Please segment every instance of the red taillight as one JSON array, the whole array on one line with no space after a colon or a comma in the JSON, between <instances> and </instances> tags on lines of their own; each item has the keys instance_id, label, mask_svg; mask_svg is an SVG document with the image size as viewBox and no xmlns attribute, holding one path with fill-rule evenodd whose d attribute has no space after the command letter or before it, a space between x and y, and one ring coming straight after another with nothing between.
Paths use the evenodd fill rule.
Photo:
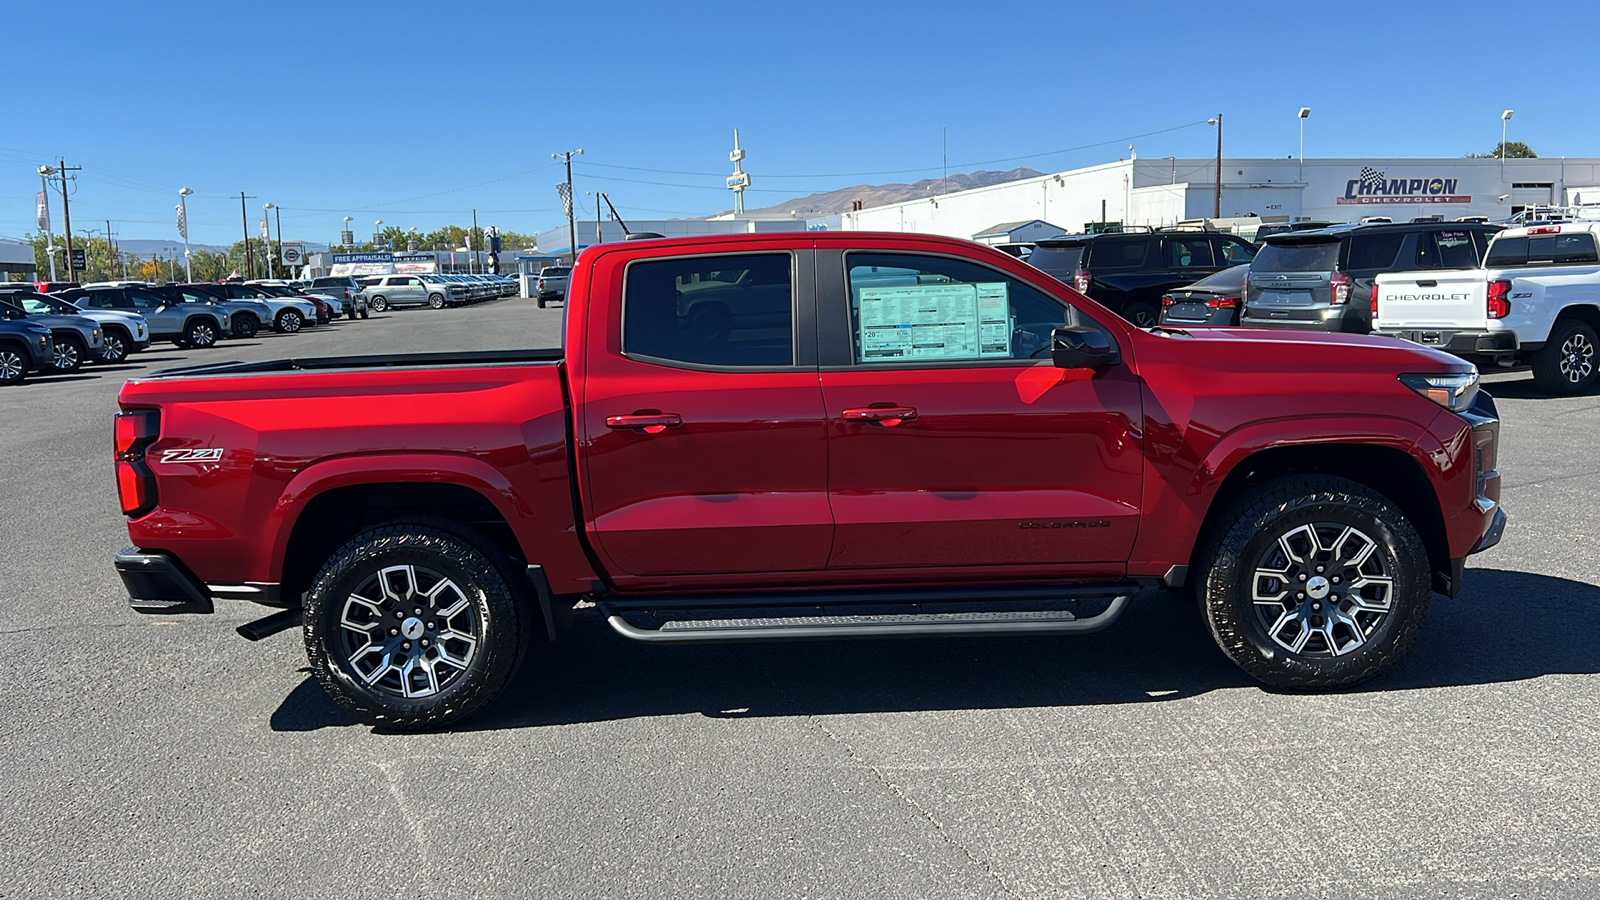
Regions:
<instances>
[{"instance_id":1,"label":"red taillight","mask_svg":"<svg viewBox=\"0 0 1600 900\"><path fill-rule=\"evenodd\" d=\"M1162 296L1161 301L1163 307L1170 307L1174 302L1173 298L1170 294Z\"/></svg>"},{"instance_id":2,"label":"red taillight","mask_svg":"<svg viewBox=\"0 0 1600 900\"><path fill-rule=\"evenodd\" d=\"M1235 309L1239 307L1240 302L1240 298L1222 296L1224 297L1214 297L1206 301L1206 307L1213 309Z\"/></svg>"},{"instance_id":3,"label":"red taillight","mask_svg":"<svg viewBox=\"0 0 1600 900\"><path fill-rule=\"evenodd\" d=\"M1353 288L1353 281L1347 273L1335 272L1330 276L1330 303L1335 304L1345 304L1349 301Z\"/></svg>"},{"instance_id":4,"label":"red taillight","mask_svg":"<svg viewBox=\"0 0 1600 900\"><path fill-rule=\"evenodd\" d=\"M1501 319L1509 315L1511 305L1509 298L1511 290L1511 282L1507 280L1497 280L1489 282L1487 300L1487 317L1493 319Z\"/></svg>"},{"instance_id":5,"label":"red taillight","mask_svg":"<svg viewBox=\"0 0 1600 900\"><path fill-rule=\"evenodd\" d=\"M159 435L159 413L153 410L117 413L114 428L114 443L117 486L121 507L125 515L134 516L141 514L154 506L156 489L154 476L145 464L144 451Z\"/></svg>"},{"instance_id":6,"label":"red taillight","mask_svg":"<svg viewBox=\"0 0 1600 900\"><path fill-rule=\"evenodd\" d=\"M1374 283L1371 293L1370 300L1370 313L1373 318L1377 317L1378 313L1378 304L1379 288L1377 283Z\"/></svg>"},{"instance_id":7,"label":"red taillight","mask_svg":"<svg viewBox=\"0 0 1600 900\"><path fill-rule=\"evenodd\" d=\"M1074 272L1073 281L1073 286L1077 291L1086 295L1089 289L1091 280L1089 272L1086 269L1080 268Z\"/></svg>"}]
</instances>

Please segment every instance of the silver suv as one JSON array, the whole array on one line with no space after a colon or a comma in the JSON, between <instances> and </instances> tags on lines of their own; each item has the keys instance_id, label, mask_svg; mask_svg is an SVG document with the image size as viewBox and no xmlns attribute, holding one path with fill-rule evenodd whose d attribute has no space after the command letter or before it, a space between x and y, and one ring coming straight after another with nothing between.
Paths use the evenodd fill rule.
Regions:
<instances>
[{"instance_id":1,"label":"silver suv","mask_svg":"<svg viewBox=\"0 0 1600 900\"><path fill-rule=\"evenodd\" d=\"M62 292L60 296L78 307L88 310L129 310L144 316L148 324L152 340L171 341L181 347L202 349L214 346L220 337L230 333L227 317L214 306L201 303L187 303L173 304L146 288L131 287L81 288Z\"/></svg>"},{"instance_id":2,"label":"silver suv","mask_svg":"<svg viewBox=\"0 0 1600 900\"><path fill-rule=\"evenodd\" d=\"M460 303L462 299L454 286L425 275L397 274L372 277L362 289L368 308L376 312L408 306L426 306L436 309Z\"/></svg>"}]
</instances>

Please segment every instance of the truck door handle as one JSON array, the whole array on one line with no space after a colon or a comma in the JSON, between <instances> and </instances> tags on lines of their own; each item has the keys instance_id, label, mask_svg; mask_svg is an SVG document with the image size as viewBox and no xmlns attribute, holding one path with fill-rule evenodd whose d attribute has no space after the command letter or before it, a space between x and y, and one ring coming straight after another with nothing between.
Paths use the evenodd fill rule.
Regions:
<instances>
[{"instance_id":1,"label":"truck door handle","mask_svg":"<svg viewBox=\"0 0 1600 900\"><path fill-rule=\"evenodd\" d=\"M870 424L890 427L898 425L902 422L916 419L919 413L915 408L900 406L879 406L875 405L870 407L845 409L842 413L842 418L848 422L866 422Z\"/></svg>"},{"instance_id":2,"label":"truck door handle","mask_svg":"<svg viewBox=\"0 0 1600 900\"><path fill-rule=\"evenodd\" d=\"M1436 287L1438 283L1436 280L1419 280L1415 283L1420 287Z\"/></svg>"},{"instance_id":3,"label":"truck door handle","mask_svg":"<svg viewBox=\"0 0 1600 900\"><path fill-rule=\"evenodd\" d=\"M648 434L659 434L667 428L681 426L683 422L681 416L677 414L651 413L638 413L634 414L610 416L605 419L606 427L614 429L636 429Z\"/></svg>"}]
</instances>

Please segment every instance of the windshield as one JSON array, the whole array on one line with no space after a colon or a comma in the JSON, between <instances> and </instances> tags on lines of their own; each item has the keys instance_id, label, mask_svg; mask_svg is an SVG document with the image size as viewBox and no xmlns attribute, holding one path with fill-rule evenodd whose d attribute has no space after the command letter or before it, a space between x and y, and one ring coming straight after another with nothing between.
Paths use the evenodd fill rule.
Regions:
<instances>
[{"instance_id":1,"label":"windshield","mask_svg":"<svg viewBox=\"0 0 1600 900\"><path fill-rule=\"evenodd\" d=\"M1250 267L1251 271L1264 272L1311 272L1332 271L1337 268L1340 241L1336 238L1327 240L1313 241L1288 241L1276 242L1269 240L1258 253Z\"/></svg>"},{"instance_id":2,"label":"windshield","mask_svg":"<svg viewBox=\"0 0 1600 900\"><path fill-rule=\"evenodd\" d=\"M1075 246L1037 246L1026 260L1027 263L1064 281L1069 280L1078 269L1083 253L1083 245Z\"/></svg>"}]
</instances>

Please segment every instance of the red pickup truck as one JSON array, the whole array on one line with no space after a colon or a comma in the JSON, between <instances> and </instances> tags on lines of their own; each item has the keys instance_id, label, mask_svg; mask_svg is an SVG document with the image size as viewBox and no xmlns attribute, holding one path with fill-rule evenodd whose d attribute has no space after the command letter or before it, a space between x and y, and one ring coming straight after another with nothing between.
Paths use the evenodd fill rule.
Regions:
<instances>
[{"instance_id":1,"label":"red pickup truck","mask_svg":"<svg viewBox=\"0 0 1600 900\"><path fill-rule=\"evenodd\" d=\"M586 249L572 271L563 348L216 363L158 373L126 384L115 425L116 480L133 544L115 563L139 612L211 612L214 597L283 608L239 630L254 639L301 623L312 667L331 695L366 721L419 729L459 720L488 704L507 684L534 636L556 640L590 603L622 637L648 642L1090 632L1114 622L1142 586L1191 589L1221 650L1260 681L1309 690L1354 684L1396 660L1416 638L1432 593L1458 591L1465 558L1500 539L1497 412L1470 365L1435 350L1389 338L1237 329L1138 329L1033 267L976 243L927 236L846 232L638 240Z\"/></svg>"}]
</instances>

